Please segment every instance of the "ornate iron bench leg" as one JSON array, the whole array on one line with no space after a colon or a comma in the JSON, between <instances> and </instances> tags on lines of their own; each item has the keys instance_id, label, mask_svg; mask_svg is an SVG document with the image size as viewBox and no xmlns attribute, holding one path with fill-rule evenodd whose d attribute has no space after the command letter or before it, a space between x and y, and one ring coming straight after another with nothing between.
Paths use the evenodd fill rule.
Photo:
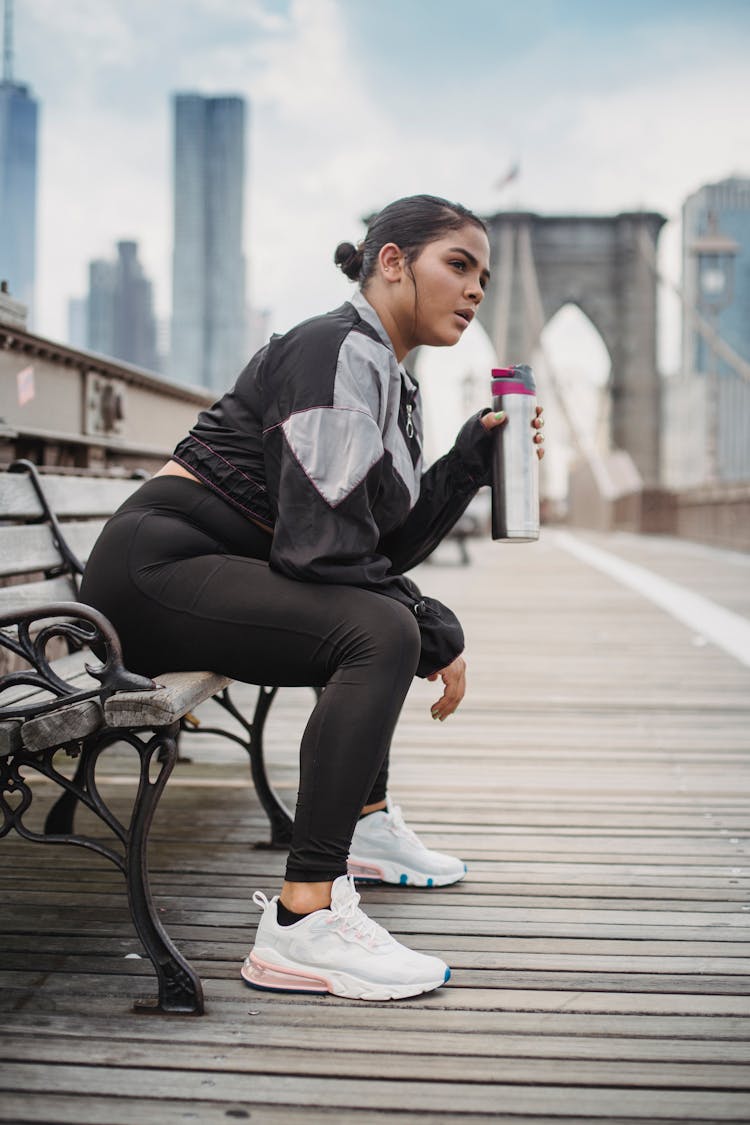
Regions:
<instances>
[{"instance_id":1,"label":"ornate iron bench leg","mask_svg":"<svg viewBox=\"0 0 750 1125\"><path fill-rule=\"evenodd\" d=\"M141 757L141 777L128 836L125 870L131 913L136 929L157 973L159 992L158 1003L136 1002L135 1009L141 1012L163 1012L200 1015L204 1009L201 980L173 944L155 913L148 880L147 851L148 836L156 807L178 755L176 729L170 728L169 732L159 732L150 740ZM154 781L149 776L152 761L158 761L159 769ZM159 750L166 750L165 760L159 760Z\"/></svg>"}]
</instances>

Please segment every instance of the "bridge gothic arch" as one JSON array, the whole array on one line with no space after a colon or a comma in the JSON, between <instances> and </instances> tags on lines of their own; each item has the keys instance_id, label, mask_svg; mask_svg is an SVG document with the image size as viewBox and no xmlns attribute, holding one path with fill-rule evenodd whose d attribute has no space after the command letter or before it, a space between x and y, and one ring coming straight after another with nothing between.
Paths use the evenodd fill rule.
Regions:
<instances>
[{"instance_id":1,"label":"bridge gothic arch","mask_svg":"<svg viewBox=\"0 0 750 1125\"><path fill-rule=\"evenodd\" d=\"M491 247L492 279L478 315L502 363L528 362L546 324L566 304L576 305L598 330L611 357L610 445L629 452L647 487L659 484L660 388L657 367L657 280L643 242L654 252L665 217L653 212L624 213L612 216L543 216L527 212L502 212L487 219Z\"/></svg>"}]
</instances>

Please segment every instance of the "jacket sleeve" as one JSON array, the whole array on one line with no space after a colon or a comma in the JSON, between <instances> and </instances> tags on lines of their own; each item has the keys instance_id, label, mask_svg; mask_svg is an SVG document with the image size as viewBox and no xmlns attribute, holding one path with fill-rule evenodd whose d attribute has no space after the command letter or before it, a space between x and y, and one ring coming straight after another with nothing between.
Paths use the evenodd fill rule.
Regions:
<instances>
[{"instance_id":1,"label":"jacket sleeve","mask_svg":"<svg viewBox=\"0 0 750 1125\"><path fill-rule=\"evenodd\" d=\"M480 420L489 410L484 409L471 417L460 430L452 449L435 463L422 475L419 499L402 525L380 541L379 548L390 560L394 573L402 573L423 562L453 527L481 486L490 483L491 469L492 433L485 430Z\"/></svg>"},{"instance_id":2,"label":"jacket sleeve","mask_svg":"<svg viewBox=\"0 0 750 1125\"><path fill-rule=\"evenodd\" d=\"M423 596L411 579L392 573L392 560L378 550L379 531L371 510L381 480L384 452L380 428L365 400L360 404L293 409L268 438L272 446L273 475L277 483L277 515L270 557L270 567L286 576L300 581L357 586L397 600L416 616L423 644L417 674L424 677L445 667L464 649L463 631L454 613L437 601Z\"/></svg>"}]
</instances>

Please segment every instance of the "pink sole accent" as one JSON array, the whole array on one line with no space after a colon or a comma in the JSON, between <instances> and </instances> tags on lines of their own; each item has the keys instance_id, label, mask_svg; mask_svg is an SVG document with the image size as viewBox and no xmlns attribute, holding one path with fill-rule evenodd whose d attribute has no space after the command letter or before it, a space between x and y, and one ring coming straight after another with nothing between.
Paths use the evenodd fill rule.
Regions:
<instances>
[{"instance_id":1,"label":"pink sole accent","mask_svg":"<svg viewBox=\"0 0 750 1125\"><path fill-rule=\"evenodd\" d=\"M347 874L357 879L375 879L379 881L383 881L383 870L375 865L363 863L349 858L347 866Z\"/></svg>"},{"instance_id":2,"label":"pink sole accent","mask_svg":"<svg viewBox=\"0 0 750 1125\"><path fill-rule=\"evenodd\" d=\"M327 979L282 966L274 965L261 959L253 951L248 958L252 965L244 964L241 971L242 978L249 984L262 989L307 992L328 993L332 991L330 983Z\"/></svg>"}]
</instances>

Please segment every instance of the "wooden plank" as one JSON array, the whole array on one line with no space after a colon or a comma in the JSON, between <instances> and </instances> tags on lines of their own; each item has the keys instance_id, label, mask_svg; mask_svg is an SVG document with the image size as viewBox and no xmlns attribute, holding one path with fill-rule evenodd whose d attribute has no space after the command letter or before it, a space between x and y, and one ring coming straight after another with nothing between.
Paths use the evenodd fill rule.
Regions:
<instances>
[{"instance_id":1,"label":"wooden plank","mask_svg":"<svg viewBox=\"0 0 750 1125\"><path fill-rule=\"evenodd\" d=\"M225 1125L229 1122L253 1119L267 1125L330 1125L336 1118L326 1109L319 1110L309 1106L274 1106L267 1104L249 1109L239 1102L201 1101L199 1115L181 1099L150 1099L134 1096L121 1101L115 1098L36 1093L32 1095L5 1094L0 1105L0 1121L18 1125L100 1125L133 1125L137 1122L146 1125L159 1121L159 1125L181 1125L199 1120L200 1125ZM464 1125L466 1118L463 1113L409 1111L390 1108L387 1115L388 1125L433 1125L438 1120L445 1125ZM518 1117L495 1112L487 1115L474 1113L471 1118L472 1125L517 1125ZM379 1110L361 1106L356 1111L357 1125L382 1125L384 1116ZM523 1116L524 1125L549 1125L549 1117ZM632 1118L608 1118L608 1125L628 1125ZM713 1125L695 1118L693 1125ZM662 1125L670 1125L669 1121L662 1119ZM679 1125L672 1118L671 1125Z\"/></svg>"},{"instance_id":2,"label":"wooden plank","mask_svg":"<svg viewBox=\"0 0 750 1125\"><path fill-rule=\"evenodd\" d=\"M108 517L142 484L142 480L45 475L42 479L43 491L52 509L59 518L66 519L74 517Z\"/></svg>"},{"instance_id":3,"label":"wooden plank","mask_svg":"<svg viewBox=\"0 0 750 1125\"><path fill-rule=\"evenodd\" d=\"M361 1031L374 1033L387 1050L388 1040L383 1038L383 1030L407 1041L416 1033L427 1037L437 1053L457 1039L477 1035L531 1038L542 1049L545 1036L596 1037L604 1051L610 1037L633 1041L630 1049L636 1049L641 1039L664 1039L678 1052L683 1042L700 1042L709 1049L712 1044L745 1043L750 1039L750 1020L747 1016L635 1014L577 1012L545 1007L541 1011L498 1008L480 1010L441 1009L439 1034L433 1009L417 1004L379 1007L375 1021L372 1008L343 1001L314 1003L278 1003L278 996L247 992L221 997L212 982L209 986L210 1005L197 1027L192 1021L170 1020L169 1039L209 1044L226 1040L233 1042L260 1034L266 1042L266 1031L283 1035L286 1028L309 1036L312 1029L345 1034ZM125 1039L164 1039L161 1029L132 1011L123 1011L114 1023L111 1013L111 997L92 993L88 998L87 1020L80 1019L78 996L73 991L67 996L57 994L54 1008L43 1012L33 996L16 1010L6 1003L2 1021L10 1029L17 1026L30 1032L49 1029L52 1033L85 1035L100 1022Z\"/></svg>"},{"instance_id":4,"label":"wooden plank","mask_svg":"<svg viewBox=\"0 0 750 1125\"><path fill-rule=\"evenodd\" d=\"M506 1113L555 1113L563 1103L568 1116L600 1114L604 1103L615 1113L626 1098L630 1117L648 1121L667 1116L687 1122L703 1118L718 1121L747 1121L747 1092L723 1091L629 1089L625 1087L583 1088L570 1075L570 1084L533 1086L488 1082L481 1084L418 1080L406 1081L337 1079L285 1074L282 1082L276 1075L225 1073L203 1069L180 1070L88 1067L72 1065L43 1065L21 1062L11 1070L10 1089L69 1095L85 1087L89 1094L128 1098L141 1092L145 1083L161 1098L182 1098L197 1103L214 1099L219 1087L223 1098L250 1107L267 1104L301 1106L356 1111L364 1098L383 1113L407 1104L432 1112L492 1113L499 1104Z\"/></svg>"},{"instance_id":5,"label":"wooden plank","mask_svg":"<svg viewBox=\"0 0 750 1125\"><path fill-rule=\"evenodd\" d=\"M39 608L51 603L65 601L77 601L77 594L72 579L66 575L51 580L0 587L0 614Z\"/></svg>"},{"instance_id":6,"label":"wooden plank","mask_svg":"<svg viewBox=\"0 0 750 1125\"><path fill-rule=\"evenodd\" d=\"M404 1060L393 1059L394 1043L379 1027L337 1027L332 1020L326 1023L324 1049L311 1043L310 1027L252 1020L238 1033L225 1025L196 1030L177 1020L167 1043L153 1029L143 1028L143 1021L132 1021L128 1027L113 1029L111 1020L91 1018L86 1032L79 1022L57 1016L45 1023L45 1034L38 1051L33 1048L39 1037L39 1022L13 1018L15 1012L5 1022L6 1034L0 1034L0 1058L9 1062L30 1060L104 1062L121 1046L123 1064L141 1066L154 1065L176 1067L185 1048L204 1051L221 1046L228 1051L219 1061L221 1070L247 1067L244 1054L250 1045L259 1055L252 1060L252 1070L267 1067L269 1072L291 1067L283 1052L311 1050L311 1064L317 1072L333 1069L337 1052L356 1054L350 1074L363 1065L363 1053L390 1057L380 1063L393 1076L413 1077L417 1064L414 1058L448 1060L465 1059L469 1068L480 1059L571 1060L671 1063L718 1063L734 1070L727 1077L730 1084L749 1080L750 1044L747 1040L706 1042L701 1039L677 1040L647 1036L634 1038L586 1034L580 1026L571 1035L462 1032L447 1039L428 1028L398 1033L397 1052ZM452 1072L458 1080L482 1080L482 1073L474 1076L457 1062ZM450 1060L443 1077L450 1077L453 1064ZM92 1038L97 1048L90 1052Z\"/></svg>"},{"instance_id":7,"label":"wooden plank","mask_svg":"<svg viewBox=\"0 0 750 1125\"><path fill-rule=\"evenodd\" d=\"M10 518L34 519L42 517L43 511L39 500L29 477L24 474L16 473L0 472L0 517L4 520Z\"/></svg>"},{"instance_id":8,"label":"wooden plank","mask_svg":"<svg viewBox=\"0 0 750 1125\"><path fill-rule=\"evenodd\" d=\"M750 1067L741 1064L747 1060L701 1063L692 1058L679 1063L640 1056L636 1060L593 1057L568 1051L564 1054L506 1054L502 1038L486 1051L454 1054L446 1043L441 1053L380 1049L378 1063L391 1080L410 1082L418 1075L419 1079L484 1087L496 1084L563 1085L606 1087L697 1090L750 1091ZM348 1046L341 1039L337 1044L324 1042L296 1046L289 1039L278 1046L269 1045L259 1037L250 1037L241 1045L227 1044L211 1051L185 1043L159 1042L142 1043L99 1037L95 1041L48 1034L40 1042L38 1036L0 1036L0 1059L12 1068L32 1058L51 1067L84 1065L122 1070L158 1070L176 1072L186 1066L206 1068L210 1057L210 1071L231 1081L233 1075L300 1075L368 1081L372 1073L372 1053L359 1043L359 1035L350 1036Z\"/></svg>"}]
</instances>

